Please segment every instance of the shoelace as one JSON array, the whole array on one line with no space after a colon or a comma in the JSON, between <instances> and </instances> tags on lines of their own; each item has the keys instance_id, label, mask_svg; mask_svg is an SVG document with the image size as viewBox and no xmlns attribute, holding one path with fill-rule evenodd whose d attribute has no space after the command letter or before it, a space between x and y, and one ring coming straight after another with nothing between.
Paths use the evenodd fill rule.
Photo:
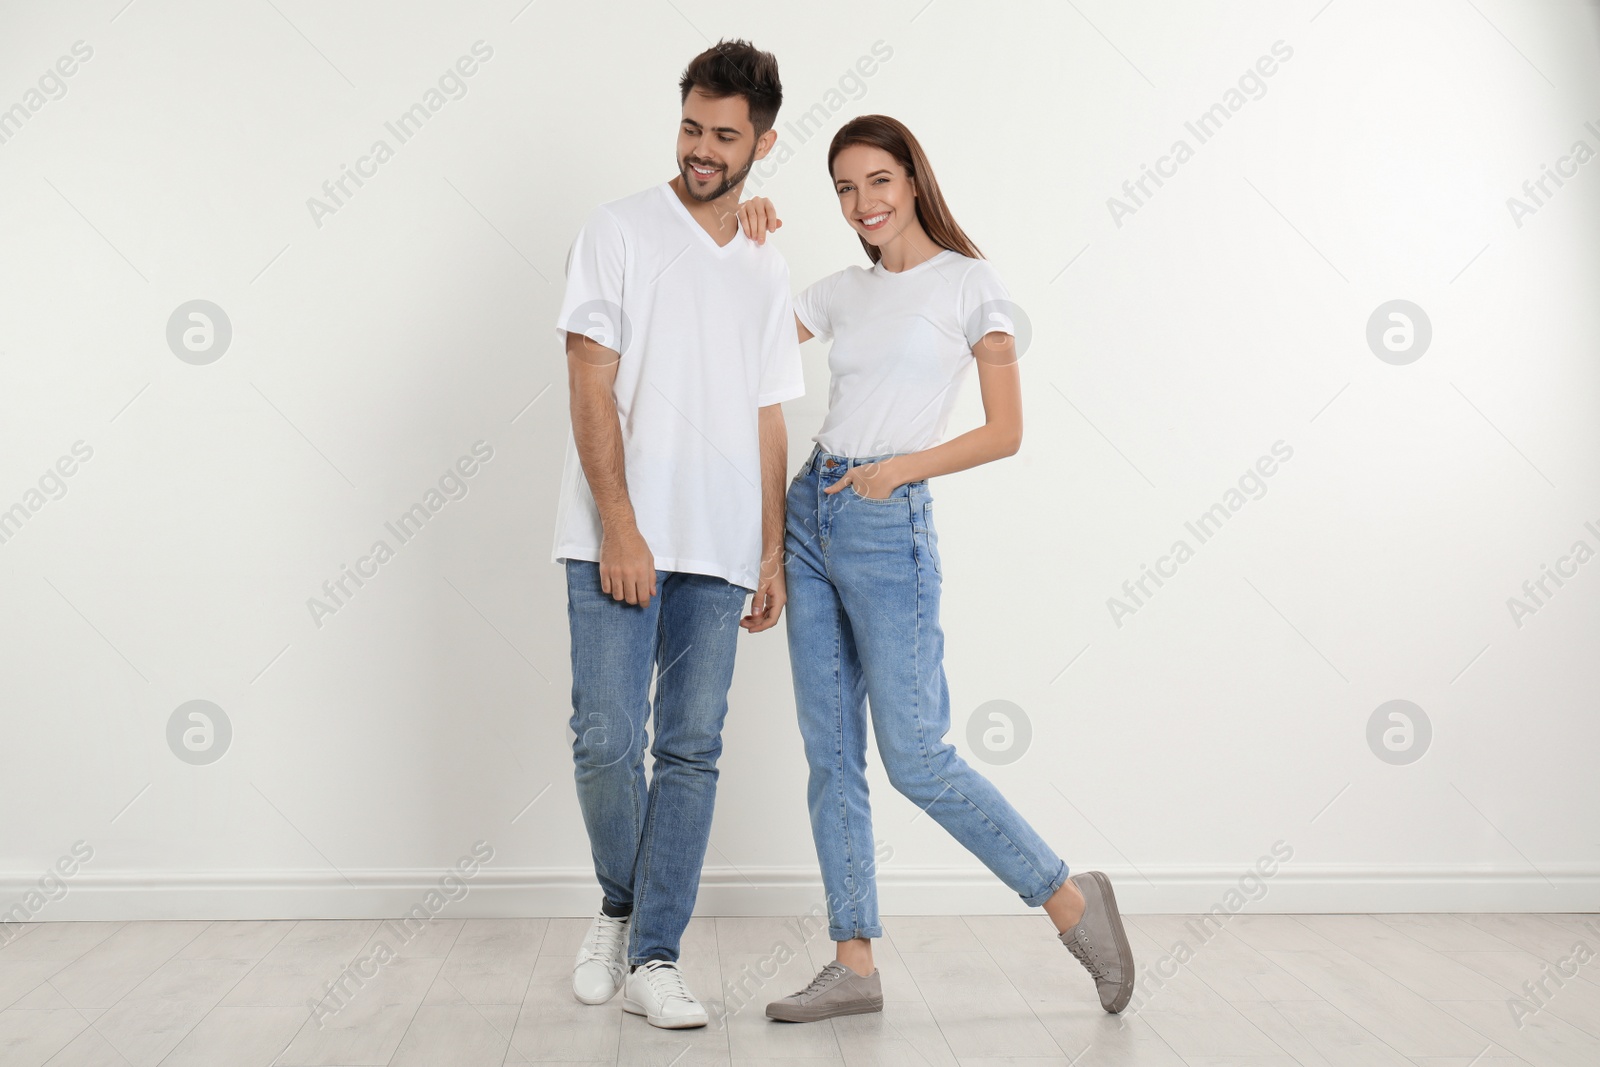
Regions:
<instances>
[{"instance_id":1,"label":"shoelace","mask_svg":"<svg viewBox=\"0 0 1600 1067\"><path fill-rule=\"evenodd\" d=\"M627 918L615 918L602 915L591 928L580 949L581 962L597 961L608 964L615 963L618 950L626 933Z\"/></svg>"},{"instance_id":2,"label":"shoelace","mask_svg":"<svg viewBox=\"0 0 1600 1067\"><path fill-rule=\"evenodd\" d=\"M1096 981L1103 980L1106 976L1104 967L1100 962L1098 955L1083 930L1079 929L1076 936L1067 942L1068 949L1084 966Z\"/></svg>"},{"instance_id":3,"label":"shoelace","mask_svg":"<svg viewBox=\"0 0 1600 1067\"><path fill-rule=\"evenodd\" d=\"M800 997L806 996L818 991L830 984L839 976L846 972L847 968L838 962L834 961L827 964L811 981L806 987L794 995Z\"/></svg>"},{"instance_id":4,"label":"shoelace","mask_svg":"<svg viewBox=\"0 0 1600 1067\"><path fill-rule=\"evenodd\" d=\"M664 1002L669 999L680 999L691 1003L695 1002L680 971L675 964L665 961L653 960L641 966L639 970L646 972L646 979L658 1000Z\"/></svg>"}]
</instances>

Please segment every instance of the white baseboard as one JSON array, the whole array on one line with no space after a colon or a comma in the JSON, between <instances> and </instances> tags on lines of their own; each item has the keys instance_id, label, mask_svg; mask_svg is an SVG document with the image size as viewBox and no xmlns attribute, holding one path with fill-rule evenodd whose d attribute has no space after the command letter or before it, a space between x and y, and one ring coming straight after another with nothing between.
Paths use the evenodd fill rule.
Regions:
<instances>
[{"instance_id":1,"label":"white baseboard","mask_svg":"<svg viewBox=\"0 0 1600 1067\"><path fill-rule=\"evenodd\" d=\"M1308 865L1288 860L1259 884L1239 882L1245 867L1100 867L1112 878L1119 905L1125 913L1201 913L1216 907L1252 913L1430 912L1600 912L1600 868L1544 865L1541 871L1478 867ZM437 888L443 871L430 869L195 872L92 871L86 867L65 881L67 892L53 901L27 895L38 888L38 874L0 874L0 918L17 903L29 900L28 917L37 921L80 920L305 918L378 918L404 915ZM588 916L598 908L599 892L591 869L496 869L491 860L465 881L466 893L435 907L439 917ZM1021 914L1031 910L987 869L880 868L879 903L882 915ZM703 873L695 914L729 916L800 916L823 906L823 893L815 868L708 866Z\"/></svg>"}]
</instances>

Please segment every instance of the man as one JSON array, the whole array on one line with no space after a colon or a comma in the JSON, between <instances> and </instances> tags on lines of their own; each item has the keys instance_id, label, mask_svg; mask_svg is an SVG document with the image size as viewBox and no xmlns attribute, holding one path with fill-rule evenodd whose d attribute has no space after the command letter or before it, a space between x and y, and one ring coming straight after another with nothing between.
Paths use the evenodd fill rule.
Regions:
<instances>
[{"instance_id":1,"label":"man","mask_svg":"<svg viewBox=\"0 0 1600 1067\"><path fill-rule=\"evenodd\" d=\"M567 346L572 429L565 456L553 559L566 567L572 652L575 778L603 902L574 963L573 992L582 1003L602 1004L624 987L623 1008L662 1028L704 1027L708 1017L677 969L680 940L694 906L712 818L724 719L739 630L730 624L753 593L751 611L738 624L754 634L777 623L785 598L782 551L787 441L780 403L804 394L787 265L774 246L757 244L741 232L736 211L744 177L774 147L781 88L775 58L742 41L722 42L693 59L682 76L676 178L594 209L572 245L557 330ZM653 666L656 672L653 772L647 788L643 763Z\"/></svg>"}]
</instances>

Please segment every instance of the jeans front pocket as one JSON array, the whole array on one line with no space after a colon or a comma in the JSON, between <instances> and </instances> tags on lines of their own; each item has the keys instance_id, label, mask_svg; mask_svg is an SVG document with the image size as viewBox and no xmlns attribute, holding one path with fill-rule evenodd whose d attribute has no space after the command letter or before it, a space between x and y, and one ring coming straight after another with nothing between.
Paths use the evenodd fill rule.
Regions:
<instances>
[{"instance_id":1,"label":"jeans front pocket","mask_svg":"<svg viewBox=\"0 0 1600 1067\"><path fill-rule=\"evenodd\" d=\"M900 486L893 490L890 495L884 498L875 498L864 496L857 489L853 481L846 488L854 499L870 504L883 505L887 504L904 503L909 495L909 483Z\"/></svg>"}]
</instances>

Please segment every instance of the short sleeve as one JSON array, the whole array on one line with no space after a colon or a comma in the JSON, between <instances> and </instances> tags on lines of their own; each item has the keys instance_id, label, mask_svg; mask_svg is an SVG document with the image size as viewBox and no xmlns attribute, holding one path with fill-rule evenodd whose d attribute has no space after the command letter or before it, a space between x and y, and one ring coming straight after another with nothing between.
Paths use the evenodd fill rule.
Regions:
<instances>
[{"instance_id":1,"label":"short sleeve","mask_svg":"<svg viewBox=\"0 0 1600 1067\"><path fill-rule=\"evenodd\" d=\"M764 332L767 339L767 350L764 355L758 391L758 406L762 407L804 396L803 362L794 325L796 306L790 295L789 273L785 263L777 283L776 299L772 301L775 310Z\"/></svg>"},{"instance_id":2,"label":"short sleeve","mask_svg":"<svg viewBox=\"0 0 1600 1067\"><path fill-rule=\"evenodd\" d=\"M1015 336L1014 309L1008 291L994 267L986 260L979 259L972 263L961 280L957 296L957 314L969 346L976 346L986 333L998 331Z\"/></svg>"},{"instance_id":3,"label":"short sleeve","mask_svg":"<svg viewBox=\"0 0 1600 1067\"><path fill-rule=\"evenodd\" d=\"M623 231L615 216L603 205L594 209L581 227L569 250L566 266L565 294L555 326L558 336L564 338L568 330L586 334L596 342L620 353L625 345L625 327L622 313L625 246Z\"/></svg>"},{"instance_id":4,"label":"short sleeve","mask_svg":"<svg viewBox=\"0 0 1600 1067\"><path fill-rule=\"evenodd\" d=\"M805 289L794 300L794 311L801 322L816 338L826 341L832 340L832 328L829 305L835 287L843 271L824 277Z\"/></svg>"}]
</instances>

